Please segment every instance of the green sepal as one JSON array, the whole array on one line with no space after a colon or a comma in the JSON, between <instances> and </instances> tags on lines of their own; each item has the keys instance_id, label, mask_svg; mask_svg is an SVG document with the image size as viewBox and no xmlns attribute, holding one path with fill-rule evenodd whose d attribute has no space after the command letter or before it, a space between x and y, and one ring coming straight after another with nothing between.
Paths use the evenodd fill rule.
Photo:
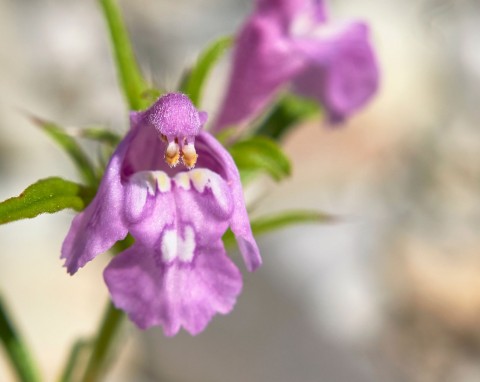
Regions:
<instances>
[{"instance_id":1,"label":"green sepal","mask_svg":"<svg viewBox=\"0 0 480 382\"><path fill-rule=\"evenodd\" d=\"M54 140L67 154L74 163L82 178L89 186L96 186L98 183L98 179L95 173L94 167L90 160L85 152L75 139L62 128L55 124L55 123L31 116L31 120Z\"/></svg>"},{"instance_id":2,"label":"green sepal","mask_svg":"<svg viewBox=\"0 0 480 382\"><path fill-rule=\"evenodd\" d=\"M291 174L291 167L289 159L276 142L270 138L259 136L255 136L241 141L237 141L231 146L228 149L234 160L239 170L243 182L247 182L257 175L262 172L266 173L271 176L274 180L279 181L283 179Z\"/></svg>"},{"instance_id":3,"label":"green sepal","mask_svg":"<svg viewBox=\"0 0 480 382\"><path fill-rule=\"evenodd\" d=\"M0 203L0 224L4 224L18 220L32 218L44 213L54 213L69 208L80 212L90 202L95 193L94 189L85 187L73 182L57 177L52 177L40 180L26 188L19 196L10 198Z\"/></svg>"},{"instance_id":4,"label":"green sepal","mask_svg":"<svg viewBox=\"0 0 480 382\"><path fill-rule=\"evenodd\" d=\"M218 61L231 46L233 42L233 38L229 36L227 37L222 37L216 40L207 47L200 55L195 65L184 77L180 86L180 91L188 95L195 106L200 108L203 86L210 72Z\"/></svg>"},{"instance_id":5,"label":"green sepal","mask_svg":"<svg viewBox=\"0 0 480 382\"><path fill-rule=\"evenodd\" d=\"M323 212L315 211L292 210L269 215L252 220L250 224L253 234L256 236L271 232L290 226L298 224L319 224L332 223L336 221L337 217ZM228 247L233 245L235 242L234 234L229 229L223 236L224 245Z\"/></svg>"},{"instance_id":6,"label":"green sepal","mask_svg":"<svg viewBox=\"0 0 480 382\"><path fill-rule=\"evenodd\" d=\"M301 122L321 114L321 109L317 101L301 97L290 93L286 93L280 97L267 116L263 119L258 128L256 134L266 136L279 141L287 133Z\"/></svg>"}]
</instances>

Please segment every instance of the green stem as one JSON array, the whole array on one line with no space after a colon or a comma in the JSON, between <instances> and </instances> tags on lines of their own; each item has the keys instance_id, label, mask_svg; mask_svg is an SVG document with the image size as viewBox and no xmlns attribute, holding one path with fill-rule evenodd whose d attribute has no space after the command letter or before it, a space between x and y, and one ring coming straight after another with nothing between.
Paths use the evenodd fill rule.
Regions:
<instances>
[{"instance_id":1,"label":"green stem","mask_svg":"<svg viewBox=\"0 0 480 382\"><path fill-rule=\"evenodd\" d=\"M73 380L79 379L74 377L81 372L82 363L80 362L83 354L90 350L91 345L88 341L82 340L78 340L73 346L67 360L65 368L59 381L62 382L69 382Z\"/></svg>"},{"instance_id":2,"label":"green stem","mask_svg":"<svg viewBox=\"0 0 480 382\"><path fill-rule=\"evenodd\" d=\"M90 356L82 382L92 382L100 380L104 371L113 343L113 342L120 327L124 316L123 312L117 309L109 301L103 320L96 337Z\"/></svg>"},{"instance_id":3,"label":"green stem","mask_svg":"<svg viewBox=\"0 0 480 382\"><path fill-rule=\"evenodd\" d=\"M143 108L142 94L146 91L147 87L139 69L137 63L123 19L116 0L99 0L102 9L107 23L111 38L114 52L114 56L122 89L127 100L130 110L139 110Z\"/></svg>"},{"instance_id":4,"label":"green stem","mask_svg":"<svg viewBox=\"0 0 480 382\"><path fill-rule=\"evenodd\" d=\"M36 382L41 380L38 374L37 369L32 361L26 346L22 341L14 327L12 321L9 317L3 302L0 297L0 339L4 346L6 352L20 381L27 382Z\"/></svg>"},{"instance_id":5,"label":"green stem","mask_svg":"<svg viewBox=\"0 0 480 382\"><path fill-rule=\"evenodd\" d=\"M91 341L81 340L77 341L70 353L60 381L63 382L79 381L78 374L82 375L81 371L85 370L81 381L86 382L91 382L99 380L107 368L108 359L114 344L114 340L121 326L122 320L124 316L123 312L117 309L109 302L102 321L95 337ZM125 239L116 243L112 249L112 254L117 254L123 251L132 245L134 240L130 234Z\"/></svg>"}]
</instances>

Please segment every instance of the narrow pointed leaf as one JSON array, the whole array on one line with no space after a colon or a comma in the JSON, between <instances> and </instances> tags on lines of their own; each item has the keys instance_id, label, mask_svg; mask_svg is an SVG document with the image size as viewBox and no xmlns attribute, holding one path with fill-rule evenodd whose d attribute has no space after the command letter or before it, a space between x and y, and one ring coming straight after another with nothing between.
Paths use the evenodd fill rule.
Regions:
<instances>
[{"instance_id":1,"label":"narrow pointed leaf","mask_svg":"<svg viewBox=\"0 0 480 382\"><path fill-rule=\"evenodd\" d=\"M25 343L22 340L17 328L14 327L13 321L9 315L0 295L0 340L3 345L6 354L13 368L17 375L19 381L26 382L35 382L40 381L37 368L33 362L27 347Z\"/></svg>"},{"instance_id":2,"label":"narrow pointed leaf","mask_svg":"<svg viewBox=\"0 0 480 382\"><path fill-rule=\"evenodd\" d=\"M21 219L32 218L44 213L54 213L69 208L78 211L82 210L90 201L93 197L94 192L93 189L87 188L73 182L68 181L58 177L53 177L40 180L30 186L18 196L6 200L0 203L0 225Z\"/></svg>"},{"instance_id":3,"label":"narrow pointed leaf","mask_svg":"<svg viewBox=\"0 0 480 382\"><path fill-rule=\"evenodd\" d=\"M291 174L291 166L288 158L277 143L270 138L257 136L241 141L237 142L230 146L229 150L236 163L243 181L247 181L251 179L260 172L264 172L270 175L274 180L279 181Z\"/></svg>"},{"instance_id":4,"label":"narrow pointed leaf","mask_svg":"<svg viewBox=\"0 0 480 382\"><path fill-rule=\"evenodd\" d=\"M254 235L257 236L290 226L300 224L319 224L332 223L336 221L337 217L323 212L315 211L293 210L270 215L255 219L251 221L251 228ZM223 237L224 244L228 247L234 244L235 240L233 233L229 230L228 230Z\"/></svg>"},{"instance_id":5,"label":"narrow pointed leaf","mask_svg":"<svg viewBox=\"0 0 480 382\"><path fill-rule=\"evenodd\" d=\"M232 37L221 37L206 48L204 52L199 57L195 65L185 77L181 86L181 91L188 95L196 107L200 107L203 87L205 82L214 66L223 55L227 49L231 47L233 41Z\"/></svg>"},{"instance_id":6,"label":"narrow pointed leaf","mask_svg":"<svg viewBox=\"0 0 480 382\"><path fill-rule=\"evenodd\" d=\"M31 117L32 121L50 136L67 154L74 163L82 178L88 185L95 186L98 182L93 165L85 152L73 137L68 134L64 129L53 123L36 117Z\"/></svg>"},{"instance_id":7,"label":"narrow pointed leaf","mask_svg":"<svg viewBox=\"0 0 480 382\"><path fill-rule=\"evenodd\" d=\"M252 229L254 233L258 235L283 228L294 224L317 223L331 223L338 219L334 216L326 213L315 211L289 211L258 218L252 222Z\"/></svg>"},{"instance_id":8,"label":"narrow pointed leaf","mask_svg":"<svg viewBox=\"0 0 480 382\"><path fill-rule=\"evenodd\" d=\"M291 94L287 93L280 98L275 106L271 110L267 117L263 119L257 131L257 134L269 137L276 140L280 140L282 138L293 128L303 121L320 114L320 108L317 102Z\"/></svg>"},{"instance_id":9,"label":"narrow pointed leaf","mask_svg":"<svg viewBox=\"0 0 480 382\"><path fill-rule=\"evenodd\" d=\"M87 127L80 129L76 130L75 135L79 136L79 137L94 141L111 146L112 147L116 147L121 139L120 135L110 130L100 127Z\"/></svg>"},{"instance_id":10,"label":"narrow pointed leaf","mask_svg":"<svg viewBox=\"0 0 480 382\"><path fill-rule=\"evenodd\" d=\"M140 110L148 106L150 101L143 96L149 89L139 69L128 34L127 30L120 11L117 0L99 0L109 30L113 48L115 61L121 86L126 99L131 110Z\"/></svg>"}]
</instances>

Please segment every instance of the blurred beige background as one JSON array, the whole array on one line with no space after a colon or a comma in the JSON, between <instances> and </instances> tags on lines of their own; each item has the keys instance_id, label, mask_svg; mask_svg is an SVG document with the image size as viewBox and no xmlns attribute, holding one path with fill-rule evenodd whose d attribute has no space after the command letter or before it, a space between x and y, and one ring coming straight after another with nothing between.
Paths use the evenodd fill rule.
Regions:
<instances>
[{"instance_id":1,"label":"blurred beige background","mask_svg":"<svg viewBox=\"0 0 480 382\"><path fill-rule=\"evenodd\" d=\"M127 324L109 381L250 381L349 382L372 381L467 382L480 380L480 211L480 21L480 4L474 0L338 0L330 2L332 19L360 18L369 21L382 66L382 88L374 102L339 129L327 129L318 120L307 124L289 136L284 144L294 163L294 176L277 188L267 182L247 191L247 196L264 195L256 215L291 208L314 208L341 216L339 223L321 226L298 226L259 238L265 264L257 273L245 275L245 288L232 314L216 317L205 332L193 338L183 333L172 339L165 338L159 328L141 332ZM103 21L95 0L0 0L0 200L15 195L39 178L56 175L77 179L67 158L22 115L23 109L68 127L102 124L121 132L126 131L126 114L116 81ZM101 275L108 258L102 255L72 278L63 270L58 251L74 213L65 212L0 227L0 288L42 368L46 382L55 379L71 345L78 337L93 334L108 296ZM250 9L250 1L221 0L121 1L141 65L150 80L173 91L183 68L194 60L203 45L220 35L232 33ZM220 96L227 63L211 78L206 108L211 115ZM0 350L0 382L13 380Z\"/></svg>"}]
</instances>

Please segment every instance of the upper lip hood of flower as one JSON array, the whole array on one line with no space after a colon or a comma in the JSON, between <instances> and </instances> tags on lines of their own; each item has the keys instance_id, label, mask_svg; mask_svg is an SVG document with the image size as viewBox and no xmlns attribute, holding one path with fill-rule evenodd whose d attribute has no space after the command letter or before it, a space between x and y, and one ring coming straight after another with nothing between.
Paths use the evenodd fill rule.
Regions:
<instances>
[{"instance_id":1,"label":"upper lip hood of flower","mask_svg":"<svg viewBox=\"0 0 480 382\"><path fill-rule=\"evenodd\" d=\"M131 113L131 128L114 153L108 165L96 196L90 205L74 219L62 247L62 257L69 273L73 274L87 262L108 249L117 241L123 239L129 231L135 239L133 246L115 257L105 271L105 279L116 306L124 309L138 326L144 328L158 324L162 324L167 335L174 335L182 326L194 334L202 330L216 312L225 313L231 309L241 288L241 277L237 269L225 253L221 237L229 226L235 235L248 270L252 271L262 264L258 249L252 234L246 210L238 171L231 156L213 136L201 129L206 120L206 113L197 111L186 95L172 92L160 98L148 110ZM173 164L167 150L173 144L177 144L184 166ZM184 157L192 153L185 150L187 146L195 150L195 162L191 166ZM191 294L197 290L197 298Z\"/></svg>"},{"instance_id":2,"label":"upper lip hood of flower","mask_svg":"<svg viewBox=\"0 0 480 382\"><path fill-rule=\"evenodd\" d=\"M197 155L194 144L195 140L207 118L206 112L199 112L185 95L180 93L170 93L161 98L161 101L154 103L148 110L138 113L132 113L132 122L146 127L155 129L160 137L168 144L165 149L165 160L170 167L174 167L178 164L180 159L187 168L194 168L197 160Z\"/></svg>"},{"instance_id":3,"label":"upper lip hood of flower","mask_svg":"<svg viewBox=\"0 0 480 382\"><path fill-rule=\"evenodd\" d=\"M230 80L219 116L215 124L217 130L252 119L264 108L282 86L289 84L297 94L316 99L325 107L330 122L340 121L364 105L377 90L379 82L379 71L375 55L369 40L368 26L363 22L328 23L324 0L257 0L255 9L238 34L233 54L233 65Z\"/></svg>"}]
</instances>

